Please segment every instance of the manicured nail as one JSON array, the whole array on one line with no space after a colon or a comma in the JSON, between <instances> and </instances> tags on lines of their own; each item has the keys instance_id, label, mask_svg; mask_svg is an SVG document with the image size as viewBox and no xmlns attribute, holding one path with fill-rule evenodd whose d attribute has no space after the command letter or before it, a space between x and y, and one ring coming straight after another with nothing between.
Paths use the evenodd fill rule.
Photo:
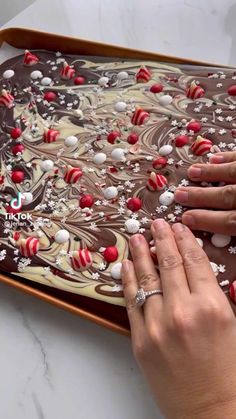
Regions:
<instances>
[{"instance_id":1,"label":"manicured nail","mask_svg":"<svg viewBox=\"0 0 236 419\"><path fill-rule=\"evenodd\" d=\"M188 200L188 195L189 195L187 191L181 190L176 190L175 193L175 200L180 203L186 203Z\"/></svg>"},{"instance_id":2,"label":"manicured nail","mask_svg":"<svg viewBox=\"0 0 236 419\"><path fill-rule=\"evenodd\" d=\"M191 166L188 170L188 173L191 178L195 178L196 179L201 177L201 172L202 172L201 168L192 166L192 168Z\"/></svg>"},{"instance_id":3,"label":"manicured nail","mask_svg":"<svg viewBox=\"0 0 236 419\"><path fill-rule=\"evenodd\" d=\"M137 234L133 235L130 239L130 243L132 247L135 247L139 245L143 242L143 236L140 234Z\"/></svg>"},{"instance_id":4,"label":"manicured nail","mask_svg":"<svg viewBox=\"0 0 236 419\"><path fill-rule=\"evenodd\" d=\"M130 261L128 260L124 260L122 263L122 273L125 274L128 272L129 272L130 268Z\"/></svg>"},{"instance_id":5,"label":"manicured nail","mask_svg":"<svg viewBox=\"0 0 236 419\"><path fill-rule=\"evenodd\" d=\"M157 219L153 222L153 225L156 231L157 231L165 227L166 225L166 223L164 219L159 218Z\"/></svg>"},{"instance_id":6,"label":"manicured nail","mask_svg":"<svg viewBox=\"0 0 236 419\"><path fill-rule=\"evenodd\" d=\"M220 155L212 155L210 158L210 163L213 163L217 164L225 162L224 161L224 156Z\"/></svg>"},{"instance_id":7,"label":"manicured nail","mask_svg":"<svg viewBox=\"0 0 236 419\"><path fill-rule=\"evenodd\" d=\"M191 228L194 228L195 226L195 221L193 216L185 214L183 214L182 218L182 222L186 225Z\"/></svg>"},{"instance_id":8,"label":"manicured nail","mask_svg":"<svg viewBox=\"0 0 236 419\"><path fill-rule=\"evenodd\" d=\"M185 230L185 226L184 225L180 223L177 223L173 225L172 228L175 233L177 233L181 232Z\"/></svg>"}]
</instances>

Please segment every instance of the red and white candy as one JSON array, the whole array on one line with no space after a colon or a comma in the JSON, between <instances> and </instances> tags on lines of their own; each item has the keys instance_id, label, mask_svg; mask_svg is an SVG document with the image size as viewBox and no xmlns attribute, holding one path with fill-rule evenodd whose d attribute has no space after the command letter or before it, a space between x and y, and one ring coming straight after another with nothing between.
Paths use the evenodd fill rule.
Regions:
<instances>
[{"instance_id":1,"label":"red and white candy","mask_svg":"<svg viewBox=\"0 0 236 419\"><path fill-rule=\"evenodd\" d=\"M192 145L191 144L191 149L195 155L200 156L208 153L210 150L213 144L211 140L201 137L203 136L198 135L196 139Z\"/></svg>"},{"instance_id":2,"label":"red and white candy","mask_svg":"<svg viewBox=\"0 0 236 419\"><path fill-rule=\"evenodd\" d=\"M62 79L68 80L73 78L75 74L75 69L71 66L65 61L64 60L63 66L60 73Z\"/></svg>"},{"instance_id":3,"label":"red and white candy","mask_svg":"<svg viewBox=\"0 0 236 419\"><path fill-rule=\"evenodd\" d=\"M0 105L2 105L8 108L11 108L13 106L14 98L10 93L10 92L5 90L4 88L1 92L0 101Z\"/></svg>"},{"instance_id":4,"label":"red and white candy","mask_svg":"<svg viewBox=\"0 0 236 419\"><path fill-rule=\"evenodd\" d=\"M28 66L32 66L38 63L39 59L36 55L35 55L30 52L31 51L25 50L24 61L23 60L24 65Z\"/></svg>"},{"instance_id":5,"label":"red and white candy","mask_svg":"<svg viewBox=\"0 0 236 419\"><path fill-rule=\"evenodd\" d=\"M167 159L164 157L159 157L154 160L153 160L152 164L153 168L157 170L163 168L167 165Z\"/></svg>"},{"instance_id":6,"label":"red and white candy","mask_svg":"<svg viewBox=\"0 0 236 419\"><path fill-rule=\"evenodd\" d=\"M195 120L191 120L186 126L186 129L189 131L193 131L195 133L199 132L201 130L202 126L200 122Z\"/></svg>"},{"instance_id":7,"label":"red and white candy","mask_svg":"<svg viewBox=\"0 0 236 419\"><path fill-rule=\"evenodd\" d=\"M189 88L187 89L186 96L194 100L194 99L198 99L202 97L205 93L204 89L194 81L192 81Z\"/></svg>"},{"instance_id":8,"label":"red and white candy","mask_svg":"<svg viewBox=\"0 0 236 419\"><path fill-rule=\"evenodd\" d=\"M139 83L145 83L149 81L151 79L152 75L151 71L149 70L144 66L142 66L139 70L136 75L136 81Z\"/></svg>"},{"instance_id":9,"label":"red and white candy","mask_svg":"<svg viewBox=\"0 0 236 419\"><path fill-rule=\"evenodd\" d=\"M55 142L60 133L58 130L52 129L47 129L47 127L44 131L44 134L43 139L45 143L50 143Z\"/></svg>"},{"instance_id":10,"label":"red and white candy","mask_svg":"<svg viewBox=\"0 0 236 419\"><path fill-rule=\"evenodd\" d=\"M131 123L134 125L141 125L145 123L150 116L148 112L147 112L141 108L137 108L133 114L131 119Z\"/></svg>"},{"instance_id":11,"label":"red and white candy","mask_svg":"<svg viewBox=\"0 0 236 419\"><path fill-rule=\"evenodd\" d=\"M37 238L31 237L27 237L29 238L23 239L20 242L20 246L19 250L22 256L27 257L31 257L37 254L37 253L39 249L39 241Z\"/></svg>"},{"instance_id":12,"label":"red and white candy","mask_svg":"<svg viewBox=\"0 0 236 419\"><path fill-rule=\"evenodd\" d=\"M151 191L158 191L163 189L167 184L168 183L166 177L160 174L156 174L155 172L151 172L150 176L147 182L147 188Z\"/></svg>"},{"instance_id":13,"label":"red and white candy","mask_svg":"<svg viewBox=\"0 0 236 419\"><path fill-rule=\"evenodd\" d=\"M68 166L66 171L64 175L64 181L69 184L71 184L75 183L80 179L83 174L80 168L76 168L71 166Z\"/></svg>"},{"instance_id":14,"label":"red and white candy","mask_svg":"<svg viewBox=\"0 0 236 419\"><path fill-rule=\"evenodd\" d=\"M72 252L71 264L74 270L81 271L87 270L92 264L93 260L92 261L92 256L91 252L87 249L79 249L77 250Z\"/></svg>"}]
</instances>

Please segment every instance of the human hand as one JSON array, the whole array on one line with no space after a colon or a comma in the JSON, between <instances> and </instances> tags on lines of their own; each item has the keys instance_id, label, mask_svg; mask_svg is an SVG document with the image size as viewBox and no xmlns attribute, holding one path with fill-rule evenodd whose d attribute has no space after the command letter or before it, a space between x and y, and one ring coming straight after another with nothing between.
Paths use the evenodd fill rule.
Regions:
<instances>
[{"instance_id":1,"label":"human hand","mask_svg":"<svg viewBox=\"0 0 236 419\"><path fill-rule=\"evenodd\" d=\"M145 376L164 415L169 419L210 419L235 418L236 400L236 320L227 298L218 285L207 256L187 227L176 223L172 228L162 219L154 220L151 228L155 244L157 257L159 262L160 276L157 272L151 258L149 247L144 237L138 234L131 237L130 245L133 261L124 261L122 268L122 279L127 310L131 328L132 344L135 357ZM140 286L146 291L162 288L163 295L153 295L148 298L142 307L136 305L134 296Z\"/></svg>"},{"instance_id":2,"label":"human hand","mask_svg":"<svg viewBox=\"0 0 236 419\"><path fill-rule=\"evenodd\" d=\"M184 187L178 188L175 192L175 200L182 205L197 208L204 208L219 209L215 211L204 209L199 209L189 210L184 213L182 217L182 222L187 225L192 229L201 230L229 235L236 235L236 152L225 152L213 155L210 160L210 164L196 164L191 166L188 171L189 178L193 181L225 182L228 185L220 187Z\"/></svg>"}]
</instances>

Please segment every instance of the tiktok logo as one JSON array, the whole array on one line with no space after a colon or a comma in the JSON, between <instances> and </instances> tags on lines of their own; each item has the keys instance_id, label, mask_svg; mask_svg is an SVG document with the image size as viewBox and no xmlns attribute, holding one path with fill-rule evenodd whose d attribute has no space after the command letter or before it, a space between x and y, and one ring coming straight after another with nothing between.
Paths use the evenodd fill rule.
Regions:
<instances>
[{"instance_id":1,"label":"tiktok logo","mask_svg":"<svg viewBox=\"0 0 236 419\"><path fill-rule=\"evenodd\" d=\"M22 206L22 201L25 199L19 191L17 194L17 197L12 199L10 202L11 209L12 208L16 210L20 209Z\"/></svg>"}]
</instances>

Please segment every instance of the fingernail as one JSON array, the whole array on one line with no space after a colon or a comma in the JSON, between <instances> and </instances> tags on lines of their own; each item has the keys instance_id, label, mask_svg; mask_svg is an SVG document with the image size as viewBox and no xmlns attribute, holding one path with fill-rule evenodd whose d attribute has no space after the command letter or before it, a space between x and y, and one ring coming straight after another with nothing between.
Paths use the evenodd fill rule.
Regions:
<instances>
[{"instance_id":1,"label":"fingernail","mask_svg":"<svg viewBox=\"0 0 236 419\"><path fill-rule=\"evenodd\" d=\"M185 230L185 226L184 225L180 223L177 223L173 225L172 228L175 233L181 232Z\"/></svg>"},{"instance_id":2,"label":"fingernail","mask_svg":"<svg viewBox=\"0 0 236 419\"><path fill-rule=\"evenodd\" d=\"M175 193L175 200L180 203L184 203L188 201L188 195L189 195L187 191L180 190L176 190Z\"/></svg>"},{"instance_id":3,"label":"fingernail","mask_svg":"<svg viewBox=\"0 0 236 419\"><path fill-rule=\"evenodd\" d=\"M195 221L193 216L185 214L183 214L182 218L182 222L186 225L191 228L194 228L195 224Z\"/></svg>"},{"instance_id":4,"label":"fingernail","mask_svg":"<svg viewBox=\"0 0 236 419\"><path fill-rule=\"evenodd\" d=\"M143 240L143 236L140 234L137 234L133 235L130 239L130 243L132 247L136 247L136 246L140 245L140 244Z\"/></svg>"},{"instance_id":5,"label":"fingernail","mask_svg":"<svg viewBox=\"0 0 236 419\"><path fill-rule=\"evenodd\" d=\"M122 273L125 274L129 271L130 267L130 261L128 260L124 260L122 263Z\"/></svg>"},{"instance_id":6,"label":"fingernail","mask_svg":"<svg viewBox=\"0 0 236 419\"><path fill-rule=\"evenodd\" d=\"M192 168L191 166L188 170L188 173L191 178L196 178L196 179L201 177L201 172L202 172L201 168L192 166Z\"/></svg>"},{"instance_id":7,"label":"fingernail","mask_svg":"<svg viewBox=\"0 0 236 419\"><path fill-rule=\"evenodd\" d=\"M153 225L156 231L160 230L165 227L166 223L164 219L159 218L157 219L153 222Z\"/></svg>"},{"instance_id":8,"label":"fingernail","mask_svg":"<svg viewBox=\"0 0 236 419\"><path fill-rule=\"evenodd\" d=\"M224 161L224 156L220 155L214 155L212 156L211 156L209 161L211 162L209 163L217 163L215 164L223 163Z\"/></svg>"}]
</instances>

